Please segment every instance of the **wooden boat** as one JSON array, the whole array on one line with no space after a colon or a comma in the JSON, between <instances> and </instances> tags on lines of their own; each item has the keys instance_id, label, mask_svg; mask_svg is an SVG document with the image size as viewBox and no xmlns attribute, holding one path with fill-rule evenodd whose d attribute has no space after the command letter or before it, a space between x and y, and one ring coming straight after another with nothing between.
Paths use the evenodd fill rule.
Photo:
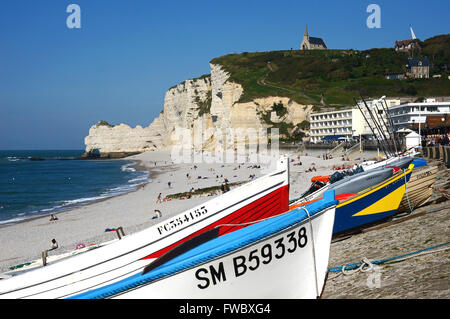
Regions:
<instances>
[{"instance_id":1,"label":"wooden boat","mask_svg":"<svg viewBox=\"0 0 450 319\"><path fill-rule=\"evenodd\" d=\"M264 220L247 227L217 238L201 240L199 245L193 244L185 252L169 252L162 262L155 261L156 267L150 267L142 273L133 275L119 282L71 297L78 299L113 298L128 298L139 299L143 298L170 299L214 299L317 298L322 291L327 271L336 201L333 191L328 191L322 200L292 211Z\"/></svg>"},{"instance_id":2,"label":"wooden boat","mask_svg":"<svg viewBox=\"0 0 450 319\"><path fill-rule=\"evenodd\" d=\"M396 174L384 181L355 194L351 193L347 194L343 194L335 197L340 201L336 208L336 215L333 230L333 235L338 236L344 233L350 232L375 223L380 222L392 216L396 213L402 199L405 193L405 184L409 181L414 165L410 164L407 170L399 170ZM290 205L290 210L299 207L305 204L300 201Z\"/></svg>"},{"instance_id":3,"label":"wooden boat","mask_svg":"<svg viewBox=\"0 0 450 319\"><path fill-rule=\"evenodd\" d=\"M438 170L438 166L422 166L424 167L414 168L409 181L407 184L407 191L403 197L398 209L398 212L403 212L412 210L425 204L430 198L433 192L435 182Z\"/></svg>"},{"instance_id":4,"label":"wooden boat","mask_svg":"<svg viewBox=\"0 0 450 319\"><path fill-rule=\"evenodd\" d=\"M336 195L351 193L356 193L376 184L393 175L389 174L390 170L383 169L387 167L398 167L402 169L407 167L413 161L413 157L407 157L398 157L382 161L372 165L366 165L363 172L353 175L344 177L343 179L332 184L330 182L323 185L324 183L320 181L314 181L312 186L309 191L305 192L297 201L296 204L303 202L306 203L319 198L326 190L335 188L336 192ZM321 183L316 186L317 183Z\"/></svg>"},{"instance_id":5,"label":"wooden boat","mask_svg":"<svg viewBox=\"0 0 450 319\"><path fill-rule=\"evenodd\" d=\"M7 279L0 280L0 298L62 298L121 280L132 274L141 272L144 267L173 248L191 238L222 224L240 224L237 226L221 227L219 235L223 235L245 227L246 223L284 213L288 210L289 192L289 159L284 155L278 160L276 168L273 172L245 184L177 215L140 232L126 236L115 242L104 246Z\"/></svg>"},{"instance_id":6,"label":"wooden boat","mask_svg":"<svg viewBox=\"0 0 450 319\"><path fill-rule=\"evenodd\" d=\"M375 169L380 167L391 166L396 166L402 169L407 168L414 158L410 156L399 156L390 158L377 162L369 162L361 163L361 165L364 169L364 171Z\"/></svg>"},{"instance_id":7,"label":"wooden boat","mask_svg":"<svg viewBox=\"0 0 450 319\"><path fill-rule=\"evenodd\" d=\"M348 176L330 185L327 189L334 189L336 194L336 195L349 194L355 194L361 191L379 183L391 177L395 173L396 169L390 167L384 168L380 168L357 174L352 176Z\"/></svg>"},{"instance_id":8,"label":"wooden boat","mask_svg":"<svg viewBox=\"0 0 450 319\"><path fill-rule=\"evenodd\" d=\"M375 164L364 166L364 171L353 175L344 177L343 179L332 184L321 181L314 181L309 190L302 195L296 202L296 204L303 202L303 203L307 203L313 200L320 198L327 189L332 189L334 184L337 195L348 193L354 193L358 192L384 180L389 177L383 172L384 176L373 174L373 170L380 170L388 166L391 167L398 167L402 169L407 167L415 159L409 156L404 156L400 157L397 157L382 161ZM369 178L361 176L366 174L372 174L374 179L371 183ZM354 189L356 187L356 191L351 189L345 190L346 185L347 186ZM356 181L355 178L361 179L361 181Z\"/></svg>"},{"instance_id":9,"label":"wooden boat","mask_svg":"<svg viewBox=\"0 0 450 319\"><path fill-rule=\"evenodd\" d=\"M402 199L406 190L405 185L409 180L414 167L411 163L407 170L401 171L385 181L377 185L363 191L339 203L336 208L336 212L335 223L333 229L333 235L337 235L379 222L391 217L396 213Z\"/></svg>"}]
</instances>

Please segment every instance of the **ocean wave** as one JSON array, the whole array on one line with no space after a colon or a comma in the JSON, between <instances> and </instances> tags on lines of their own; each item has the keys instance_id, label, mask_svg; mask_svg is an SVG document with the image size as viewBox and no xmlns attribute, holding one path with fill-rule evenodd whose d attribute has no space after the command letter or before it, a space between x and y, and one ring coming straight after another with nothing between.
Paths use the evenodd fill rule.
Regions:
<instances>
[{"instance_id":1,"label":"ocean wave","mask_svg":"<svg viewBox=\"0 0 450 319\"><path fill-rule=\"evenodd\" d=\"M137 163L133 162L131 163L125 164L121 166L121 170L125 172L134 172L137 170L134 168L130 166L132 166L136 164Z\"/></svg>"},{"instance_id":2,"label":"ocean wave","mask_svg":"<svg viewBox=\"0 0 450 319\"><path fill-rule=\"evenodd\" d=\"M138 182L140 183L149 182L149 180L152 181L148 178L148 174L145 174L145 175L135 178L128 180L128 183L131 184Z\"/></svg>"},{"instance_id":3,"label":"ocean wave","mask_svg":"<svg viewBox=\"0 0 450 319\"><path fill-rule=\"evenodd\" d=\"M0 160L4 161L8 161L13 162L24 160L24 158L13 156L7 156L9 157L0 158Z\"/></svg>"},{"instance_id":4,"label":"ocean wave","mask_svg":"<svg viewBox=\"0 0 450 319\"><path fill-rule=\"evenodd\" d=\"M110 196L104 195L89 197L82 198L71 200L67 200L63 201L63 203L60 207L72 206L73 205L89 202L93 202L94 201L103 199L108 197Z\"/></svg>"},{"instance_id":5,"label":"ocean wave","mask_svg":"<svg viewBox=\"0 0 450 319\"><path fill-rule=\"evenodd\" d=\"M0 220L0 225L7 224L12 224L20 222L25 220L29 218L30 217L25 216L23 217L17 217L5 220Z\"/></svg>"}]
</instances>

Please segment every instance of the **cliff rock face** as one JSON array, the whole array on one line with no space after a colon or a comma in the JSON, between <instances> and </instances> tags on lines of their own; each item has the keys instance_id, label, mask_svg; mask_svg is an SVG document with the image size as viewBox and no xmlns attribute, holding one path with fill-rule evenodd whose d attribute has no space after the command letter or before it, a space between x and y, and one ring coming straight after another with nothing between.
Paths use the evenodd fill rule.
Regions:
<instances>
[{"instance_id":1,"label":"cliff rock face","mask_svg":"<svg viewBox=\"0 0 450 319\"><path fill-rule=\"evenodd\" d=\"M146 129L139 126L132 128L125 124L111 125L105 122L100 122L90 128L89 135L85 138L86 150L85 156L96 155L103 157L118 157L153 150L165 149L170 151L180 140L180 131L190 132L193 142L186 144L182 147L194 147L198 149L213 150L219 145L223 145L229 133L229 128L246 130L251 129L257 130L272 127L282 124L287 125L287 129L282 132L281 137L287 137L296 126L307 119L313 105L301 105L285 97L277 97L257 98L250 102L242 103L238 102L244 90L241 85L228 81L230 75L222 69L220 65L210 64L211 70L211 75L185 81L170 89L166 92L163 111ZM203 135L200 142L194 142L195 138L199 136L200 131ZM279 104L279 109L275 112L274 105Z\"/></svg>"}]
</instances>

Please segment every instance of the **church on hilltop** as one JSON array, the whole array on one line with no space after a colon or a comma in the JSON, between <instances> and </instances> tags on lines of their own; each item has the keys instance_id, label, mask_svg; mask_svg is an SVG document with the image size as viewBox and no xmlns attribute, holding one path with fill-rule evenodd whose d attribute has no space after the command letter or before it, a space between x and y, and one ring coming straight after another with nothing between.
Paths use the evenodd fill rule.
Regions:
<instances>
[{"instance_id":1,"label":"church on hilltop","mask_svg":"<svg viewBox=\"0 0 450 319\"><path fill-rule=\"evenodd\" d=\"M309 36L307 26L306 24L305 31L302 42L300 46L300 50L306 50L323 49L327 49L327 47L325 43L322 38L312 37Z\"/></svg>"}]
</instances>

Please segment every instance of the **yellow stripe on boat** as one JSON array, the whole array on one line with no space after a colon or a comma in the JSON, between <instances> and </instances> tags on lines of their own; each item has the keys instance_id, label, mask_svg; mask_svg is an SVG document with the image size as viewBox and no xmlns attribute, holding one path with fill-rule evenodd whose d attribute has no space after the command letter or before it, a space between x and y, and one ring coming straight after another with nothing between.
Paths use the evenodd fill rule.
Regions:
<instances>
[{"instance_id":1,"label":"yellow stripe on boat","mask_svg":"<svg viewBox=\"0 0 450 319\"><path fill-rule=\"evenodd\" d=\"M372 205L351 216L360 216L380 213L382 212L389 211L397 209L404 195L405 191L405 187L403 186L398 188Z\"/></svg>"},{"instance_id":2,"label":"yellow stripe on boat","mask_svg":"<svg viewBox=\"0 0 450 319\"><path fill-rule=\"evenodd\" d=\"M352 198L341 203L336 206L339 208L349 204L373 193L397 181L402 178L406 178L404 177L411 172L415 165L410 164L408 168L405 172L391 178L381 184L382 185L375 186L371 189L367 189L360 192ZM367 208L362 211L355 214L353 216L365 215L380 212L378 211L372 213L368 212L370 208L375 205L379 202L384 200L386 198L391 196L389 195ZM394 195L393 198L397 198L401 192L400 200L395 208L397 209L406 189L405 186L398 188L402 191L397 192L398 189L394 192L390 194L395 193L395 197ZM388 209L382 209L382 211L386 211ZM395 206L396 200L392 206Z\"/></svg>"},{"instance_id":3,"label":"yellow stripe on boat","mask_svg":"<svg viewBox=\"0 0 450 319\"><path fill-rule=\"evenodd\" d=\"M357 194L353 197L337 205L336 210L335 221L333 230L333 234L337 234L357 229L366 225L381 221L395 214L404 195L406 190L405 185L409 179L414 166L412 163L407 170L398 173L381 183L365 190Z\"/></svg>"}]
</instances>

